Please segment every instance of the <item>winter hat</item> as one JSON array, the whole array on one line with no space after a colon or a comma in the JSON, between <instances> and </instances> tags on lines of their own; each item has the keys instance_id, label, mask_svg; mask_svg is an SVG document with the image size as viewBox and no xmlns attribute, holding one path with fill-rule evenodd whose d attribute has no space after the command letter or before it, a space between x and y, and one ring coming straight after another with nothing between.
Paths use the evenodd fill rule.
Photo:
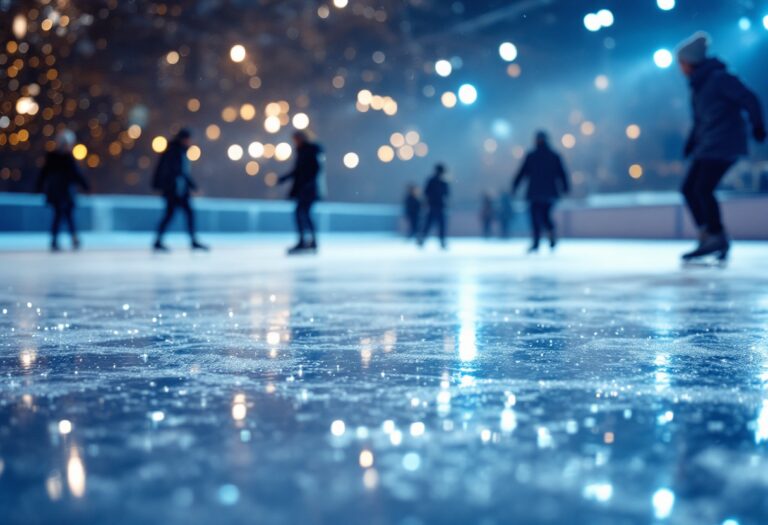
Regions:
<instances>
[{"instance_id":1,"label":"winter hat","mask_svg":"<svg viewBox=\"0 0 768 525\"><path fill-rule=\"evenodd\" d=\"M678 47L677 54L679 61L693 65L703 62L707 57L707 52L710 41L710 36L705 32L699 31L683 42Z\"/></svg>"}]
</instances>

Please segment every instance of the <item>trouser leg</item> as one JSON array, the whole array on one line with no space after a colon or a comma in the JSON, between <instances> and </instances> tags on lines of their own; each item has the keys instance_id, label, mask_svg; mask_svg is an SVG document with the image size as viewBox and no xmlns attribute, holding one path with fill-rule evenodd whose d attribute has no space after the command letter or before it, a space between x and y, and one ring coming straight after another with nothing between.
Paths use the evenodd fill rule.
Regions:
<instances>
[{"instance_id":1,"label":"trouser leg","mask_svg":"<svg viewBox=\"0 0 768 525\"><path fill-rule=\"evenodd\" d=\"M163 216L158 226L157 233L157 243L160 243L172 219L175 212L176 204L176 200L173 198L166 198L166 208Z\"/></svg>"},{"instance_id":2,"label":"trouser leg","mask_svg":"<svg viewBox=\"0 0 768 525\"><path fill-rule=\"evenodd\" d=\"M55 248L58 244L58 237L63 214L63 209L59 206L53 206L53 217L51 225L51 246Z\"/></svg>"},{"instance_id":3,"label":"trouser leg","mask_svg":"<svg viewBox=\"0 0 768 525\"><path fill-rule=\"evenodd\" d=\"M699 161L694 161L690 166L681 188L681 192L685 198L686 205L697 228L704 227L704 216L696 189L701 173Z\"/></svg>"},{"instance_id":4,"label":"trouser leg","mask_svg":"<svg viewBox=\"0 0 768 525\"><path fill-rule=\"evenodd\" d=\"M440 240L442 246L446 246L447 236L447 219L445 211L438 211L437 214L438 231Z\"/></svg>"},{"instance_id":5,"label":"trouser leg","mask_svg":"<svg viewBox=\"0 0 768 525\"><path fill-rule=\"evenodd\" d=\"M78 234L74 217L74 206L69 206L63 210L63 219L66 223L69 232L74 246L77 248L79 244Z\"/></svg>"},{"instance_id":6,"label":"trouser leg","mask_svg":"<svg viewBox=\"0 0 768 525\"><path fill-rule=\"evenodd\" d=\"M720 209L714 191L733 163L732 161L713 160L711 161L700 161L701 165L700 174L696 181L694 189L698 199L700 211L703 223L707 233L713 235L718 235L722 233L724 228L722 222Z\"/></svg>"},{"instance_id":7,"label":"trouser leg","mask_svg":"<svg viewBox=\"0 0 768 525\"><path fill-rule=\"evenodd\" d=\"M542 222L541 215L541 203L535 202L531 202L529 206L531 226L532 243L532 247L538 247L540 242Z\"/></svg>"},{"instance_id":8,"label":"trouser leg","mask_svg":"<svg viewBox=\"0 0 768 525\"><path fill-rule=\"evenodd\" d=\"M187 226L188 233L193 243L196 239L196 227L195 222L194 211L191 206L191 202L189 198L187 198L182 200L179 204L179 206L185 214Z\"/></svg>"}]
</instances>

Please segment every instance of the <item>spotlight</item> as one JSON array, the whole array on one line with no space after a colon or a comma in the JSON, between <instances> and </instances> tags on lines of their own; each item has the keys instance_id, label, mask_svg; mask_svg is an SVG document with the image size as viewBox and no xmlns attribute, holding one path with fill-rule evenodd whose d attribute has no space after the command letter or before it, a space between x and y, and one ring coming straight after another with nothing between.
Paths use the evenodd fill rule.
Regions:
<instances>
[{"instance_id":1,"label":"spotlight","mask_svg":"<svg viewBox=\"0 0 768 525\"><path fill-rule=\"evenodd\" d=\"M657 4L658 8L664 11L669 11L675 8L676 2L675 0L657 0Z\"/></svg>"},{"instance_id":2,"label":"spotlight","mask_svg":"<svg viewBox=\"0 0 768 525\"><path fill-rule=\"evenodd\" d=\"M653 56L654 61L657 67L664 69L668 68L672 65L673 59L672 53L668 50L663 48L656 51Z\"/></svg>"},{"instance_id":3,"label":"spotlight","mask_svg":"<svg viewBox=\"0 0 768 525\"><path fill-rule=\"evenodd\" d=\"M768 30L768 15L764 16L762 22L763 20L763 25L766 30Z\"/></svg>"}]
</instances>

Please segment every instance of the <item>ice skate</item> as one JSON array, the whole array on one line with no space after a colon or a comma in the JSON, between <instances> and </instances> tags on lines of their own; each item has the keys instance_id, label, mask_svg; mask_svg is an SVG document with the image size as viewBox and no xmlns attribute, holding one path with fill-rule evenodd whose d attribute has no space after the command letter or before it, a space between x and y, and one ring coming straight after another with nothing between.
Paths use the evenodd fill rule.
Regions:
<instances>
[{"instance_id":1,"label":"ice skate","mask_svg":"<svg viewBox=\"0 0 768 525\"><path fill-rule=\"evenodd\" d=\"M726 235L722 233L721 234L705 236L696 249L683 255L682 260L687 263L694 262L700 262L704 259L713 257L717 262L722 263L727 260L730 248L730 244Z\"/></svg>"}]
</instances>

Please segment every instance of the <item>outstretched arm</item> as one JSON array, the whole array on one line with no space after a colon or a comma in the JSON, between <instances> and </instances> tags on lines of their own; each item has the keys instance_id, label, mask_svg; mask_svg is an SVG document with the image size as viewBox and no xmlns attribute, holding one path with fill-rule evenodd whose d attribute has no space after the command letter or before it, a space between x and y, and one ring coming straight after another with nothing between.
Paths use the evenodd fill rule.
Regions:
<instances>
[{"instance_id":1,"label":"outstretched arm","mask_svg":"<svg viewBox=\"0 0 768 525\"><path fill-rule=\"evenodd\" d=\"M724 96L730 100L740 105L741 108L748 113L750 122L753 129L754 138L760 142L764 141L766 137L765 123L760 102L755 93L749 89L736 77L732 75L727 75L722 83L721 90Z\"/></svg>"}]
</instances>

